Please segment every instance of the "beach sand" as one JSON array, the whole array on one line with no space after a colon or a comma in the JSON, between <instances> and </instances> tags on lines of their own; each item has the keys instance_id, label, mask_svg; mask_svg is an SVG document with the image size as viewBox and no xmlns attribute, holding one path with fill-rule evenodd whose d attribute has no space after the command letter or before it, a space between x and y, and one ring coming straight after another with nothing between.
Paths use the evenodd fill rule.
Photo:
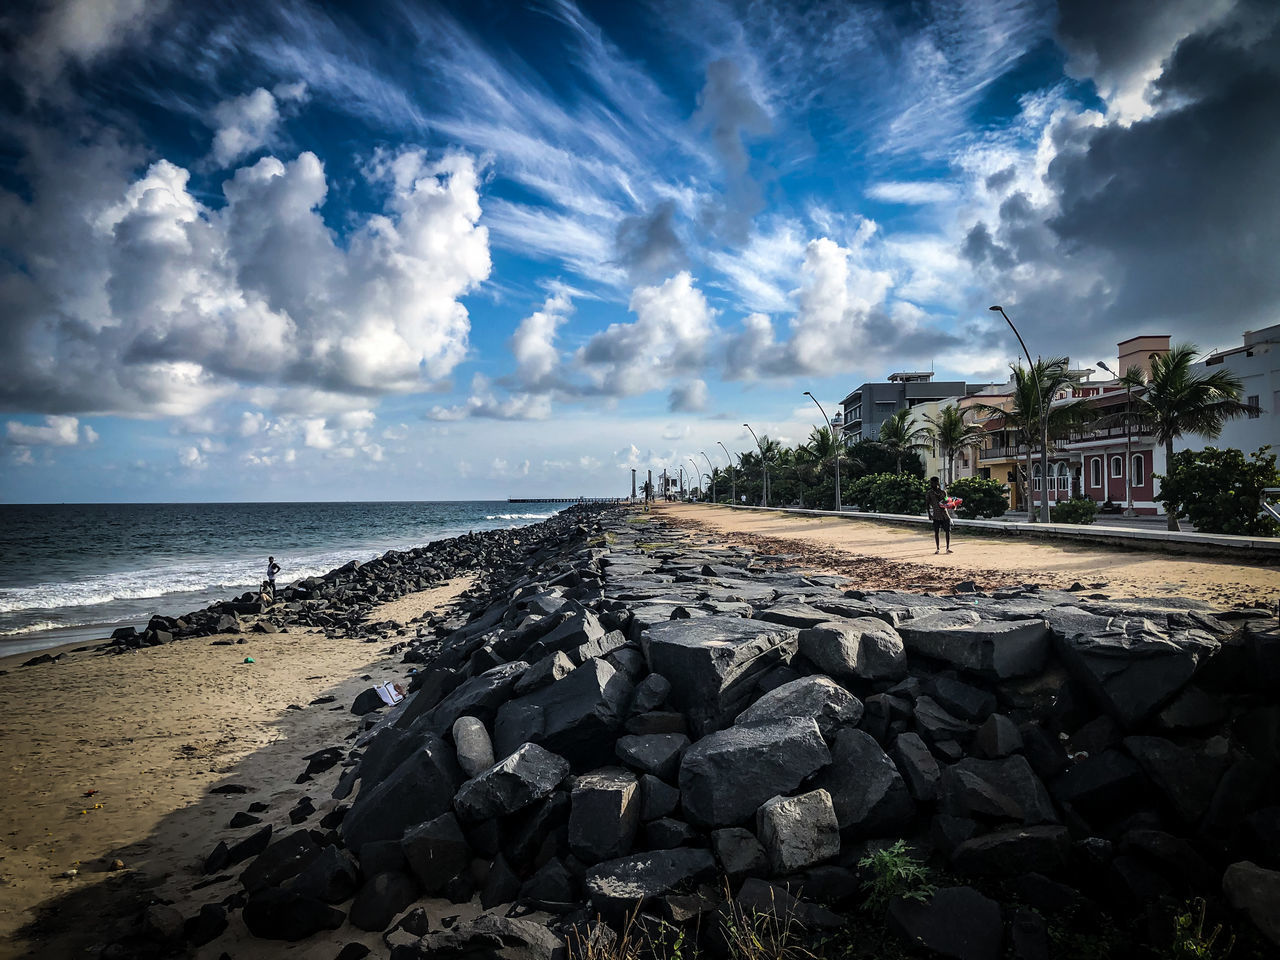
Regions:
<instances>
[{"instance_id":1,"label":"beach sand","mask_svg":"<svg viewBox=\"0 0 1280 960\"><path fill-rule=\"evenodd\" d=\"M349 709L354 697L373 682L403 677L407 668L383 653L390 643L326 638L319 631L293 630L278 634L245 634L243 645L213 646L210 638L191 639L127 654L70 653L57 663L21 668L30 653L0 660L0 702L6 706L0 721L0 824L0 957L96 957L101 946L115 939L115 915L136 905L139 893L173 902L185 917L237 890L241 865L226 871L232 878L198 890L203 862L220 838L234 842L260 826L228 831L230 817L257 801L270 803L262 821L290 831L288 811L305 795L319 811L305 822L312 827L334 803L329 796L343 767L336 766L306 784L293 783L308 764L303 756L327 746L343 746L362 723ZM227 932L195 955L216 958L225 950L240 960L257 956L333 957L334 941L295 948L281 943L248 942L237 910ZM472 583L464 578L378 606L369 619L404 623L447 604ZM244 784L250 791L239 795L212 794L210 789L226 783ZM118 858L124 869L109 869Z\"/></svg>"},{"instance_id":2,"label":"beach sand","mask_svg":"<svg viewBox=\"0 0 1280 960\"><path fill-rule=\"evenodd\" d=\"M1274 605L1280 592L1280 566L1242 563L1218 558L1182 556L1080 543L977 535L957 526L953 533L953 554L936 555L931 527L910 528L863 519L828 518L746 511L703 505L658 503L655 507L662 517L719 542L749 543L765 552L789 554L796 564L848 576L854 586L870 589L941 590L963 580L974 580L981 589L1027 582L1066 589L1076 582L1118 596L1185 597L1224 607L1261 602Z\"/></svg>"}]
</instances>

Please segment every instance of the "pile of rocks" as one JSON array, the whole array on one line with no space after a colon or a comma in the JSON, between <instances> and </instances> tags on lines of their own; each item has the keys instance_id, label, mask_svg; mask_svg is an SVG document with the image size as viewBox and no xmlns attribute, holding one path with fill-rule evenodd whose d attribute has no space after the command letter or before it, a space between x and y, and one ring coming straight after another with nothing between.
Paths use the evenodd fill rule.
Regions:
<instances>
[{"instance_id":1,"label":"pile of rocks","mask_svg":"<svg viewBox=\"0 0 1280 960\"><path fill-rule=\"evenodd\" d=\"M1212 612L1195 603L1023 588L946 596L846 590L841 580L770 566L744 549L696 549L656 523L638 524L611 510L564 515L548 533L521 532L537 549L519 552L518 574L490 582L486 604L410 646L405 659L424 664L405 703L368 720L333 796L340 803L314 828L250 838L211 867L253 858L241 877L244 922L256 936L292 940L345 925L382 932L421 897L473 900L490 913L444 930L428 930L421 910L410 910L387 936L396 957L561 956L566 931L600 917L615 925L640 903L643 918L707 930L703 915L721 909L726 882L740 903L794 912L809 929L840 925L836 912L860 901L859 859L901 837L949 879L927 902L894 901L889 924L907 943L949 957L1048 956L1047 914L1136 916L1166 901L1220 896L1280 946L1280 697L1280 637L1264 611ZM543 912L545 924L513 917L508 903Z\"/></svg>"}]
</instances>

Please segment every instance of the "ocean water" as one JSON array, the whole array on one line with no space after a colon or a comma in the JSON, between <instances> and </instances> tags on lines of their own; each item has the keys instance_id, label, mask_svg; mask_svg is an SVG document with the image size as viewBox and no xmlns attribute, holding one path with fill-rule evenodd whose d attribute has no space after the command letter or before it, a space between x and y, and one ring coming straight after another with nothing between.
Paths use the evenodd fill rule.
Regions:
<instances>
[{"instance_id":1,"label":"ocean water","mask_svg":"<svg viewBox=\"0 0 1280 960\"><path fill-rule=\"evenodd\" d=\"M500 501L458 502L130 504L0 505L0 657L72 642L100 639L122 624L141 626L154 614L175 616L258 587L264 578L269 554L283 567L276 583L322 574L353 559L365 561L393 549L405 549L465 533L530 524L554 515L555 504L510 504Z\"/></svg>"}]
</instances>

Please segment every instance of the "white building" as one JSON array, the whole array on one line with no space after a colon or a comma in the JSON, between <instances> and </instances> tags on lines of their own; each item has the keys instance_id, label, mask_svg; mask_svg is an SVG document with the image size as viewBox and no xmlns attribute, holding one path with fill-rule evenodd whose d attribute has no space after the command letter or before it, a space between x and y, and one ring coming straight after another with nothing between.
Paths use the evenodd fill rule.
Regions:
<instances>
[{"instance_id":1,"label":"white building","mask_svg":"<svg viewBox=\"0 0 1280 960\"><path fill-rule=\"evenodd\" d=\"M1175 450L1197 449L1212 445L1220 449L1233 448L1243 451L1247 456L1266 444L1273 445L1273 453L1280 453L1280 323L1257 331L1245 331L1242 346L1213 353L1194 367L1200 373L1226 368L1240 378L1243 384L1242 400L1255 410L1227 422L1218 438L1209 439L1195 435L1184 436L1175 441Z\"/></svg>"}]
</instances>

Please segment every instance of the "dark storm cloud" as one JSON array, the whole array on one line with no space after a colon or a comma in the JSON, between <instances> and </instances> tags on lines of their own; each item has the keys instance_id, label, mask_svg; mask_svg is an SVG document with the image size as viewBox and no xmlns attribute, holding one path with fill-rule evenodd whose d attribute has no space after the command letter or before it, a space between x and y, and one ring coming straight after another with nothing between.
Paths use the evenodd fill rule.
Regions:
<instances>
[{"instance_id":1,"label":"dark storm cloud","mask_svg":"<svg viewBox=\"0 0 1280 960\"><path fill-rule=\"evenodd\" d=\"M676 209L673 200L659 202L651 213L624 218L618 225L615 243L619 263L626 269L633 283L657 281L675 273L687 265L687 253L674 227Z\"/></svg>"}]
</instances>

